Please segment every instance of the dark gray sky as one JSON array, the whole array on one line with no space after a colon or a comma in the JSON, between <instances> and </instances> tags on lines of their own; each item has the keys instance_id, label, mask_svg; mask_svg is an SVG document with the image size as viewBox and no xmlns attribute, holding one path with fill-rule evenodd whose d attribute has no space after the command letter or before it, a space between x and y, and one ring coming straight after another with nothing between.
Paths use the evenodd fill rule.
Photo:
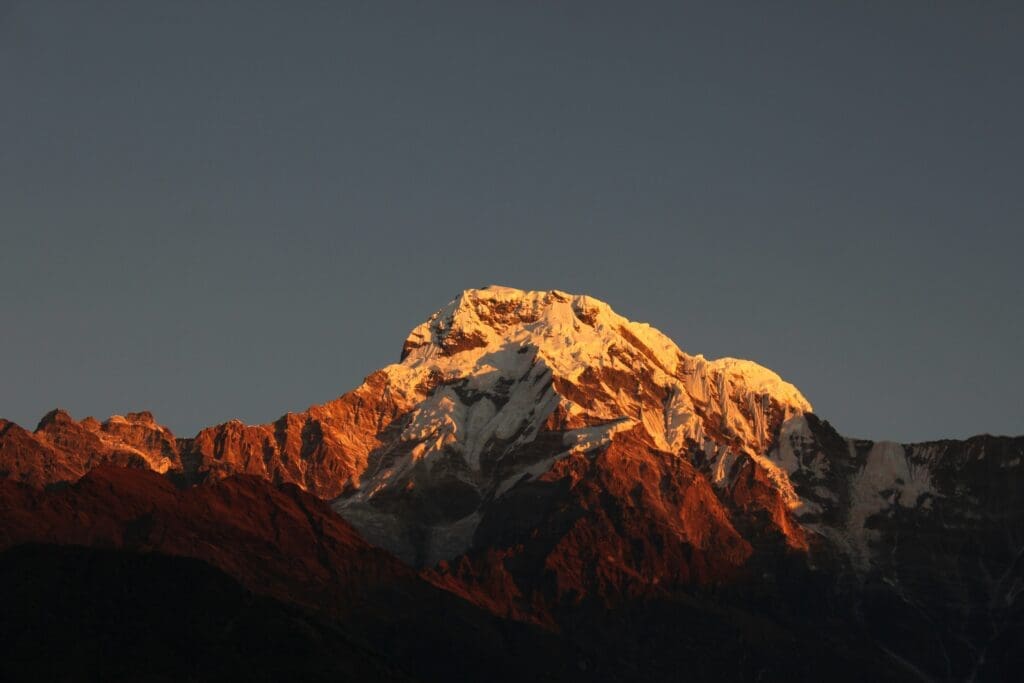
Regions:
<instances>
[{"instance_id":1,"label":"dark gray sky","mask_svg":"<svg viewBox=\"0 0 1024 683\"><path fill-rule=\"evenodd\" d=\"M79 417L148 408L181 435L233 417L256 423L336 397L397 356L408 331L464 288L489 284L590 293L628 317L653 323L691 353L752 358L799 386L820 413L848 435L908 440L1024 431L1024 234L1024 2L591 3L0 2L0 414L31 427L48 408L62 405Z\"/></svg>"}]
</instances>

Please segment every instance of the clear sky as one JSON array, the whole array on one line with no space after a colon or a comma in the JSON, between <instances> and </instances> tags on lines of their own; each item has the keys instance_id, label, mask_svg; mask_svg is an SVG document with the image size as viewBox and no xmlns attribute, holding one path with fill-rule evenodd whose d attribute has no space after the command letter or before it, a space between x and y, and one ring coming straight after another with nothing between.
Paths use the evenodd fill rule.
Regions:
<instances>
[{"instance_id":1,"label":"clear sky","mask_svg":"<svg viewBox=\"0 0 1024 683\"><path fill-rule=\"evenodd\" d=\"M800 387L821 414L847 435L908 440L1024 431L1024 37L1022 2L681 3L631 2L0 2L0 414L30 427L54 405L81 417L148 408L180 435L234 417L256 423L333 398L397 357L407 332L463 289L491 283L592 294L629 318L651 322L691 353L756 359Z\"/></svg>"}]
</instances>

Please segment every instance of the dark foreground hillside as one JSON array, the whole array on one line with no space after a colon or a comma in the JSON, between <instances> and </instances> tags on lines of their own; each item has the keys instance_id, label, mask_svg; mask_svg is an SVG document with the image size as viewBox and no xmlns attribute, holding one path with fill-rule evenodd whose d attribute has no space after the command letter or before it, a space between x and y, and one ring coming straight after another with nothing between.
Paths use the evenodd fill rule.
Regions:
<instances>
[{"instance_id":1,"label":"dark foreground hillside","mask_svg":"<svg viewBox=\"0 0 1024 683\"><path fill-rule=\"evenodd\" d=\"M90 548L29 545L5 551L0 558L0 679L14 681L79 680L111 681L122 680L170 681L243 679L257 681L298 680L321 681L354 680L411 681L395 664L326 619L266 597L255 596L219 570L193 559Z\"/></svg>"}]
</instances>

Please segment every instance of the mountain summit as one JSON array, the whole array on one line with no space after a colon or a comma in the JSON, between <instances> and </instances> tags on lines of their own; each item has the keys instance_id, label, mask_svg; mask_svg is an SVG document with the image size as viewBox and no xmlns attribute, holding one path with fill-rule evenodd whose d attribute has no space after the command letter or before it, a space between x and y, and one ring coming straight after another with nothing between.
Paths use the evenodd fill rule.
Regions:
<instances>
[{"instance_id":1,"label":"mountain summit","mask_svg":"<svg viewBox=\"0 0 1024 683\"><path fill-rule=\"evenodd\" d=\"M753 405L762 398L776 404L786 415L812 411L810 405L798 390L771 371L751 362L728 358L712 361L683 353L670 339L648 324L633 322L615 313L606 303L584 295L571 295L560 291L536 292L494 286L465 292L412 331L403 348L403 361L390 375L400 382L402 375L417 376L425 369L448 376L481 378L472 383L488 392L498 379L519 380L524 361L516 356L529 355L529 364L542 367L565 391L554 390L561 398L557 407L571 416L600 420L641 419L642 394L656 386L671 396L659 422L646 415L646 424L660 444L671 450L685 439L699 440L708 420L752 441L765 439L763 412L751 422L730 407L741 407L741 413L757 414L764 404ZM593 391L577 406L566 393L574 393L569 385Z\"/></svg>"}]
</instances>

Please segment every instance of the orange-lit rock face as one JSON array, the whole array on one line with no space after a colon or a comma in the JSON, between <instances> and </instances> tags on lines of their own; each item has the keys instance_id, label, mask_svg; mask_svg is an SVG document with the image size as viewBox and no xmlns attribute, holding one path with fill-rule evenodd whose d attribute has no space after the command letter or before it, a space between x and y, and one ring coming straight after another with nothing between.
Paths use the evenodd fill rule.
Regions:
<instances>
[{"instance_id":1,"label":"orange-lit rock face","mask_svg":"<svg viewBox=\"0 0 1024 683\"><path fill-rule=\"evenodd\" d=\"M182 467L178 444L169 430L157 424L150 413L130 413L125 416L113 416L103 423L90 418L77 422L66 411L56 410L43 417L34 433L9 422L0 420L0 470L6 477L27 482L39 487L62 481L74 481L98 465L107 464L153 470L160 473L181 471Z\"/></svg>"},{"instance_id":2,"label":"orange-lit rock face","mask_svg":"<svg viewBox=\"0 0 1024 683\"><path fill-rule=\"evenodd\" d=\"M300 413L289 413L270 424L250 426L236 421L202 430L186 448L186 458L194 462L198 476L218 478L241 472L265 477L274 481L294 483L321 498L329 499L358 484L359 476L366 470L369 454L380 447L392 423L401 413L400 407L391 397L382 374L378 372L368 377L363 385L338 399Z\"/></svg>"},{"instance_id":3,"label":"orange-lit rock face","mask_svg":"<svg viewBox=\"0 0 1024 683\"><path fill-rule=\"evenodd\" d=\"M501 601L501 610L514 615L534 612L540 604L550 608L592 599L612 604L631 598L656 595L662 590L685 584L711 584L734 577L753 552L750 545L736 530L706 479L685 460L655 450L643 433L636 429L617 438L600 454L574 453L558 461L548 472L512 490L489 506L478 528L473 549L463 560L439 568L434 574L442 582L451 574L474 586L478 576L485 577L480 603ZM490 581L505 587L494 593Z\"/></svg>"}]
</instances>

